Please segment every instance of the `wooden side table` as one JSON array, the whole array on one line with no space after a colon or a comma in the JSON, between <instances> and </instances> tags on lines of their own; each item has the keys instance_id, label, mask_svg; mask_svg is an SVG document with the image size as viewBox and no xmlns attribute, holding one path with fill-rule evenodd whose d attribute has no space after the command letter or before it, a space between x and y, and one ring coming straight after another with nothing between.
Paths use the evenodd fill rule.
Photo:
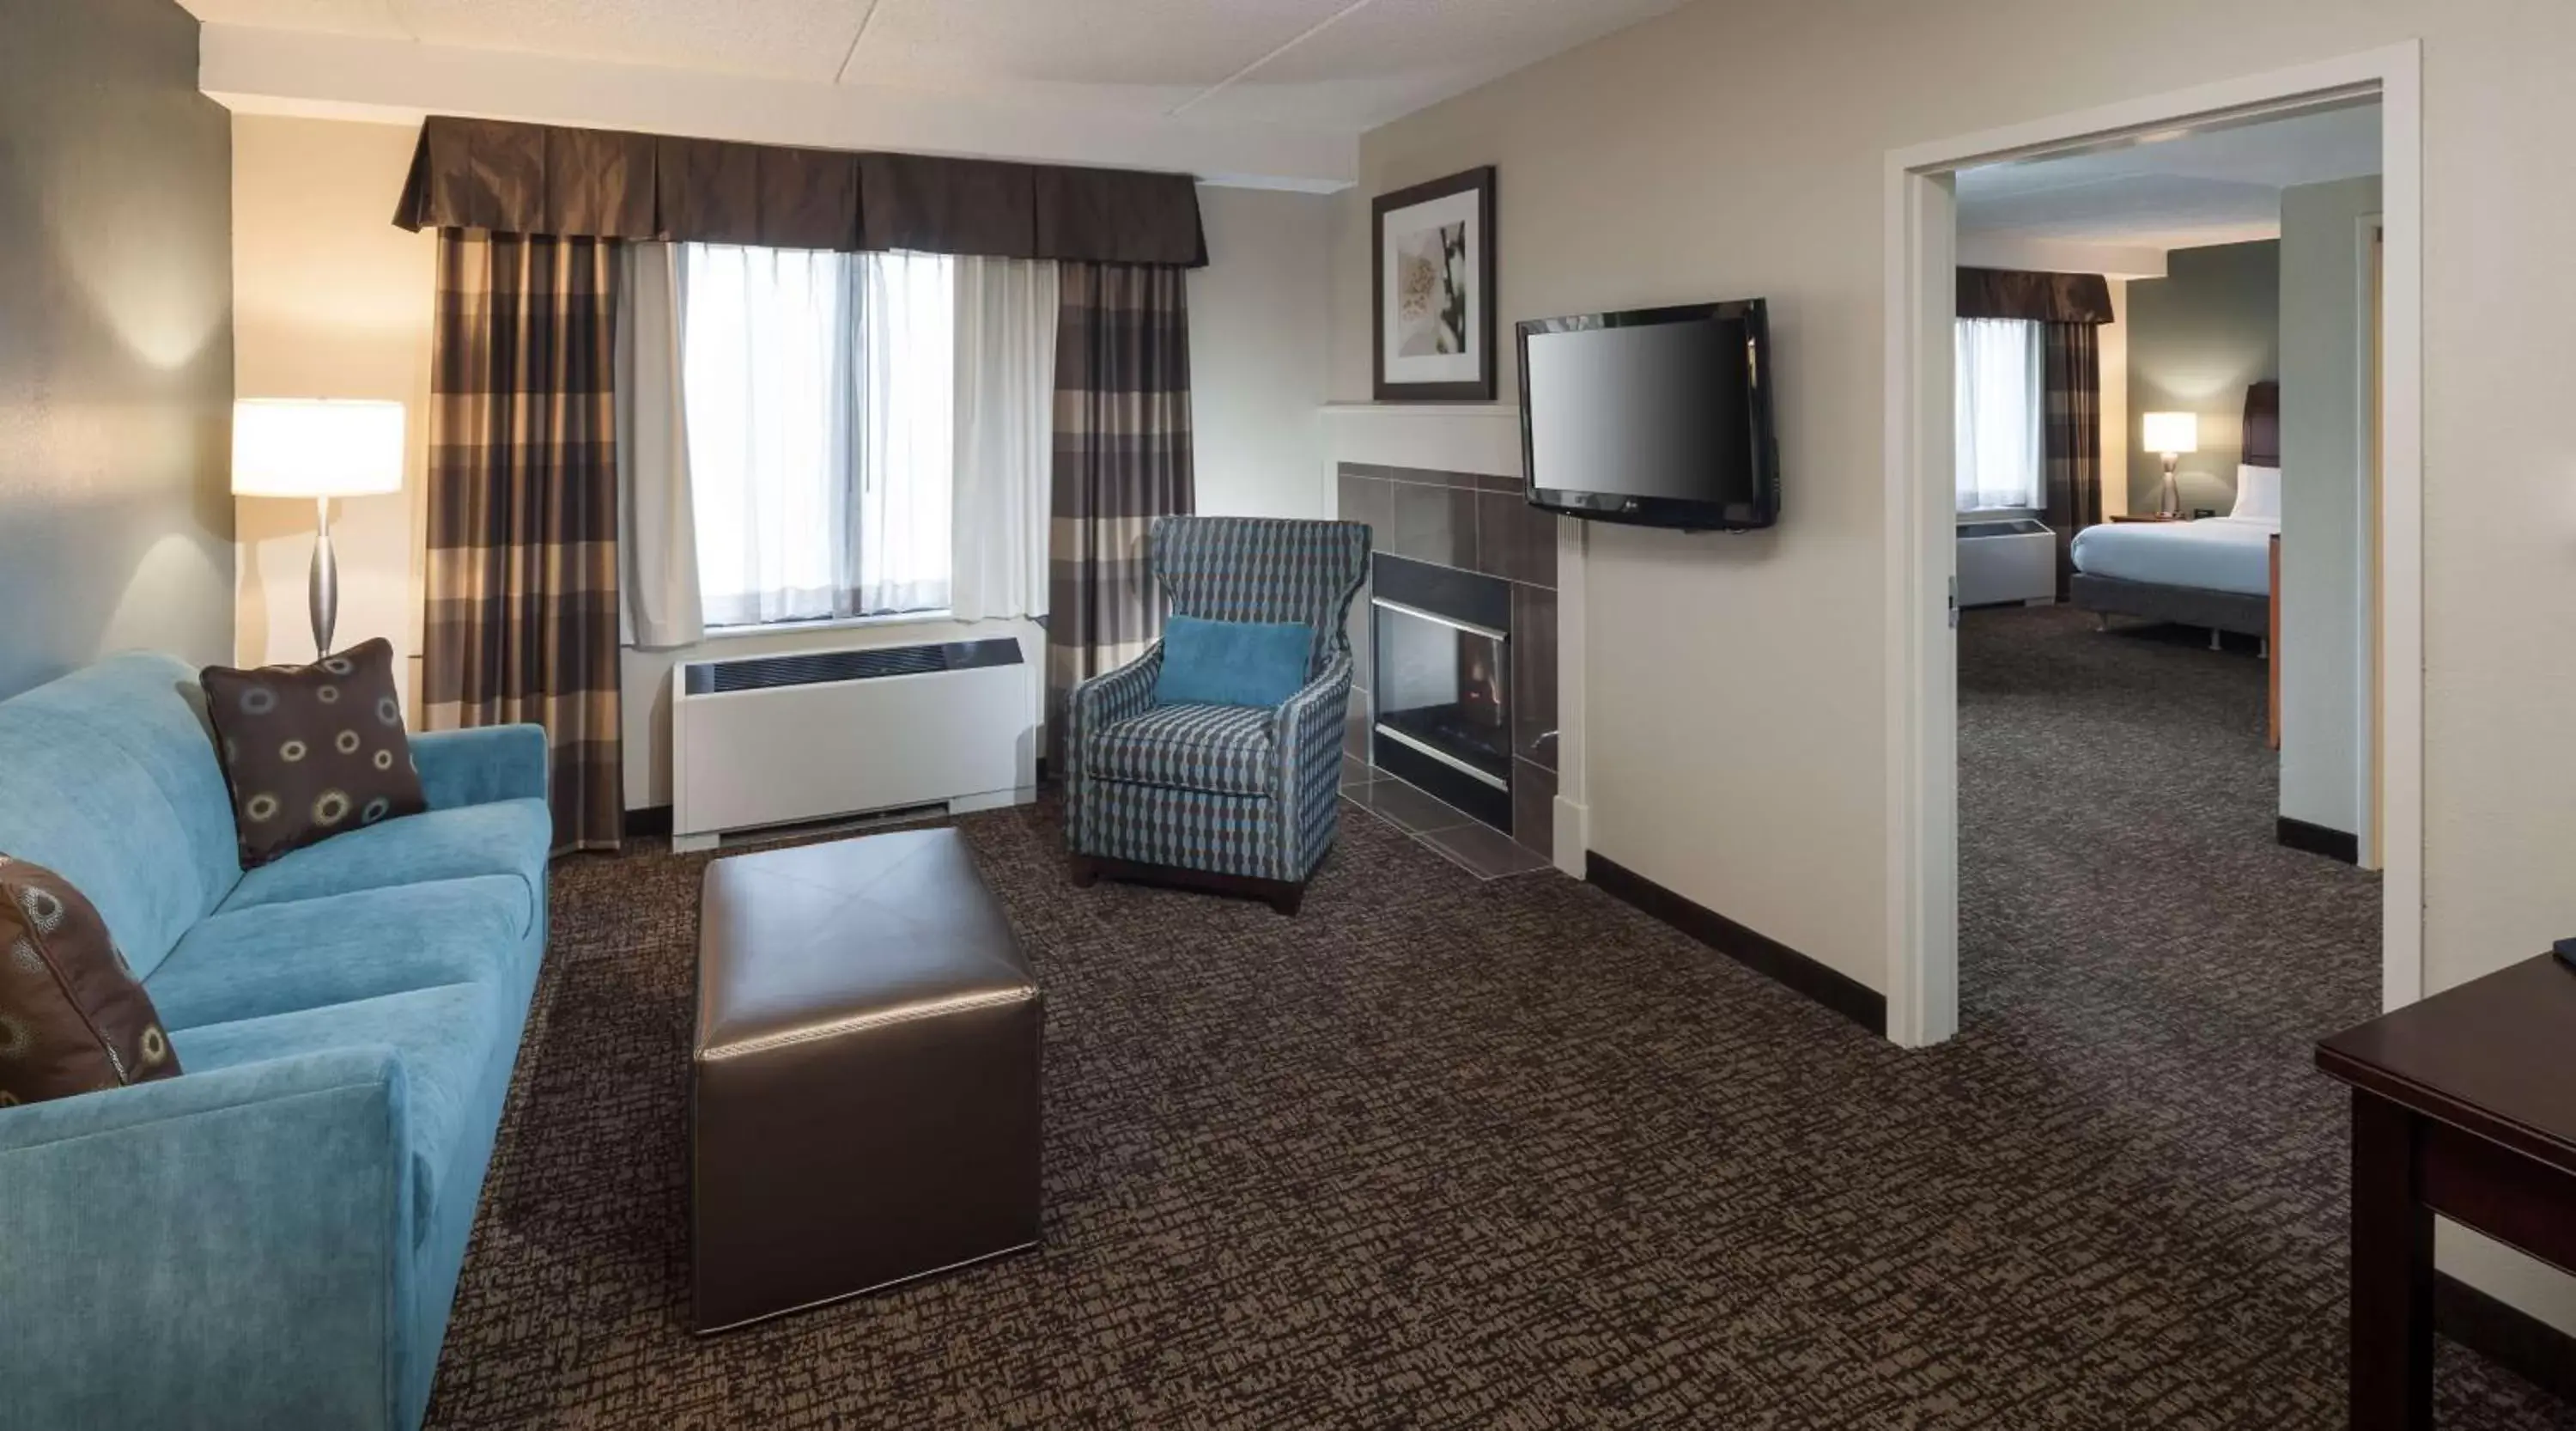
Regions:
<instances>
[{"instance_id":1,"label":"wooden side table","mask_svg":"<svg viewBox=\"0 0 2576 1431\"><path fill-rule=\"evenodd\" d=\"M2570 1077L2569 1050L2576 1045L2576 972L2542 955L2322 1040L2314 1053L2319 1067L2353 1088L2349 1425L2356 1431L2428 1431L2432 1424L2433 1316L2433 1218L2439 1213L2566 1270L2576 1271L2576 1077Z\"/></svg>"}]
</instances>

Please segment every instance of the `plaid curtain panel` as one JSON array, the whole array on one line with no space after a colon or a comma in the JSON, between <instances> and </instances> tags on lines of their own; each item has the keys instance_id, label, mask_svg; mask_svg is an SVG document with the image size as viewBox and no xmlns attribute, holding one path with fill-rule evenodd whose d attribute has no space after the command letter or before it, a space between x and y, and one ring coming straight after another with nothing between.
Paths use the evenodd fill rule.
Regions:
<instances>
[{"instance_id":1,"label":"plaid curtain panel","mask_svg":"<svg viewBox=\"0 0 2576 1431\"><path fill-rule=\"evenodd\" d=\"M2072 587L2071 541L2077 532L2102 520L2099 407L2100 390L2097 328L2091 323L2046 322L2042 324L2042 421L2045 455L2045 523L2055 531L2058 551L2057 599L2067 601Z\"/></svg>"},{"instance_id":2,"label":"plaid curtain panel","mask_svg":"<svg viewBox=\"0 0 2576 1431\"><path fill-rule=\"evenodd\" d=\"M617 241L441 231L429 430L424 722L432 731L532 721L545 727L550 746L555 849L616 849L622 828L613 373Z\"/></svg>"},{"instance_id":3,"label":"plaid curtain panel","mask_svg":"<svg viewBox=\"0 0 2576 1431\"><path fill-rule=\"evenodd\" d=\"M1186 274L1173 267L1067 262L1060 264L1050 546L1048 681L1050 742L1060 748L1066 695L1080 682L1132 662L1160 634L1162 615L1149 581L1146 542L1153 517L1194 511Z\"/></svg>"}]
</instances>

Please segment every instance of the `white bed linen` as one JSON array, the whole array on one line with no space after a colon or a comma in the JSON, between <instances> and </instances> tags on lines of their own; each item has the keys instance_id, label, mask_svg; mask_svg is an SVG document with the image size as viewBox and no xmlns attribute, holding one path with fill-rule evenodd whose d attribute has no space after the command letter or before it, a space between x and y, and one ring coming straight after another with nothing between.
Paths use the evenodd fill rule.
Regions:
<instances>
[{"instance_id":1,"label":"white bed linen","mask_svg":"<svg viewBox=\"0 0 2576 1431\"><path fill-rule=\"evenodd\" d=\"M2070 553L2077 570L2100 577L2260 596L2269 594L2269 538L2280 530L2278 521L2230 516L2185 522L2111 523L2086 528L2074 537Z\"/></svg>"}]
</instances>

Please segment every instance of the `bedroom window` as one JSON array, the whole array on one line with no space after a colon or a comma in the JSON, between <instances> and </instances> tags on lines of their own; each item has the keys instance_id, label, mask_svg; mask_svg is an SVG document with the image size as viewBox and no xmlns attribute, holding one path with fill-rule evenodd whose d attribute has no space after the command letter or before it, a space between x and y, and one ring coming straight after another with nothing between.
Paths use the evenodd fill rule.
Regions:
<instances>
[{"instance_id":1,"label":"bedroom window","mask_svg":"<svg viewBox=\"0 0 2576 1431\"><path fill-rule=\"evenodd\" d=\"M704 623L711 628L945 609L950 604L955 295L954 263L946 256L893 253L854 254L692 244L682 249L682 384Z\"/></svg>"},{"instance_id":2,"label":"bedroom window","mask_svg":"<svg viewBox=\"0 0 2576 1431\"><path fill-rule=\"evenodd\" d=\"M2042 331L2038 322L2009 319L1961 319L1956 321L1955 463L1956 509L1961 512L2043 508Z\"/></svg>"}]
</instances>

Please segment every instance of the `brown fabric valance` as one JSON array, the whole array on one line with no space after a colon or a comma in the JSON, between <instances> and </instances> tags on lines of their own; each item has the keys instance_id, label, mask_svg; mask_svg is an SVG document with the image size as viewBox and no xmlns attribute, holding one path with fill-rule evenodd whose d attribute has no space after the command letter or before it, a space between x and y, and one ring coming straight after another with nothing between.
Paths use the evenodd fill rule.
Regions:
<instances>
[{"instance_id":1,"label":"brown fabric valance","mask_svg":"<svg viewBox=\"0 0 2576 1431\"><path fill-rule=\"evenodd\" d=\"M2102 275L2047 273L1961 267L1957 271L1957 318L2018 319L2045 322L2105 324L2115 321L2107 281Z\"/></svg>"},{"instance_id":2,"label":"brown fabric valance","mask_svg":"<svg viewBox=\"0 0 2576 1431\"><path fill-rule=\"evenodd\" d=\"M1207 262L1193 179L1186 175L814 149L433 116L424 123L395 222L408 230L458 228L527 235L705 242L851 251L900 249L965 255L1196 267Z\"/></svg>"}]
</instances>

